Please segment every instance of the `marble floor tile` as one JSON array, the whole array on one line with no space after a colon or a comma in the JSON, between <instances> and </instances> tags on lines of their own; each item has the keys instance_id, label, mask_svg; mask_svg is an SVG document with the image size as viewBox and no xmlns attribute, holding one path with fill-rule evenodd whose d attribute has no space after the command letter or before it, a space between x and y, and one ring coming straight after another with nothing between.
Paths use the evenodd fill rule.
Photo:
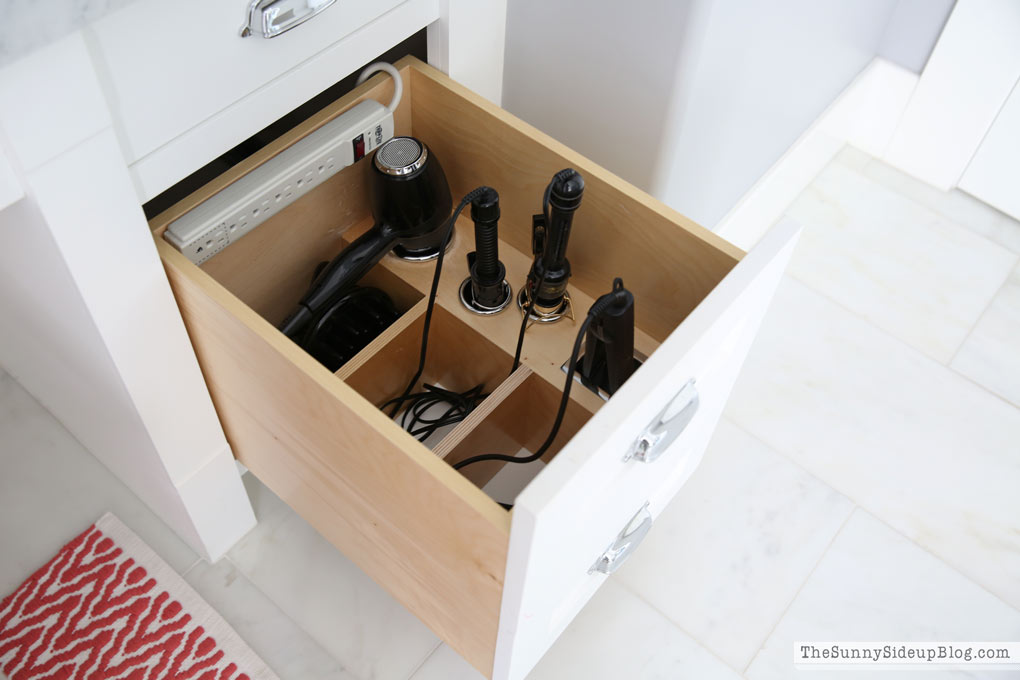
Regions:
<instances>
[{"instance_id":1,"label":"marble floor tile","mask_svg":"<svg viewBox=\"0 0 1020 680\"><path fill-rule=\"evenodd\" d=\"M600 590L528 676L528 680L617 680L626 679L655 680L674 680L680 678L696 678L700 680L739 680L740 676L648 605L610 579ZM484 680L484 676L477 672L446 645L442 645L413 676L410 680Z\"/></svg>"},{"instance_id":2,"label":"marble floor tile","mask_svg":"<svg viewBox=\"0 0 1020 680\"><path fill-rule=\"evenodd\" d=\"M451 648L445 644L441 644L411 676L409 680L486 680L485 676L474 668Z\"/></svg>"},{"instance_id":3,"label":"marble floor tile","mask_svg":"<svg viewBox=\"0 0 1020 680\"><path fill-rule=\"evenodd\" d=\"M992 242L840 164L830 164L787 210L787 214L806 226L789 269L794 276L868 320L938 360L948 363L1018 260L1016 254Z\"/></svg>"},{"instance_id":4,"label":"marble floor tile","mask_svg":"<svg viewBox=\"0 0 1020 680\"><path fill-rule=\"evenodd\" d=\"M1017 456L1020 439L1020 411L953 371L910 348L789 277L781 285L730 399L725 415L747 431L955 567L1015 607L1020 607L1020 463Z\"/></svg>"},{"instance_id":5,"label":"marble floor tile","mask_svg":"<svg viewBox=\"0 0 1020 680\"><path fill-rule=\"evenodd\" d=\"M323 538L288 506L249 473L244 478L259 524L228 553L228 557L249 580L347 670L363 680L405 680L438 644L438 640L425 626Z\"/></svg>"},{"instance_id":6,"label":"marble floor tile","mask_svg":"<svg viewBox=\"0 0 1020 680\"><path fill-rule=\"evenodd\" d=\"M992 302L950 364L953 368L1016 405L1020 407L1020 266L1018 266Z\"/></svg>"},{"instance_id":7,"label":"marble floor tile","mask_svg":"<svg viewBox=\"0 0 1020 680\"><path fill-rule=\"evenodd\" d=\"M184 576L188 582L235 630L239 635L282 680L360 680L326 652L305 632L273 603L225 558L213 565L201 560Z\"/></svg>"},{"instance_id":8,"label":"marble floor tile","mask_svg":"<svg viewBox=\"0 0 1020 680\"><path fill-rule=\"evenodd\" d=\"M844 680L911 677L922 678L1010 678L1017 672L959 671L892 671L858 670L798 671L793 665L794 641L983 641L1020 639L1020 613L861 509L856 510L746 672L748 680L768 680L802 677Z\"/></svg>"},{"instance_id":9,"label":"marble floor tile","mask_svg":"<svg viewBox=\"0 0 1020 680\"><path fill-rule=\"evenodd\" d=\"M735 669L744 670L854 508L850 501L723 418L698 470L659 518L638 551L621 570L617 578Z\"/></svg>"},{"instance_id":10,"label":"marble floor tile","mask_svg":"<svg viewBox=\"0 0 1020 680\"><path fill-rule=\"evenodd\" d=\"M93 456L43 407L10 376L0 370L0 535L0 598L6 595L46 562L65 544L87 528L105 512L112 512L139 536L176 571L183 572L198 561L198 556L139 499Z\"/></svg>"},{"instance_id":11,"label":"marble floor tile","mask_svg":"<svg viewBox=\"0 0 1020 680\"><path fill-rule=\"evenodd\" d=\"M1016 253L1020 253L1020 222L958 189L943 191L920 181L885 163L848 146L837 158L837 162L859 172L890 190L927 208L955 223L967 228Z\"/></svg>"}]
</instances>

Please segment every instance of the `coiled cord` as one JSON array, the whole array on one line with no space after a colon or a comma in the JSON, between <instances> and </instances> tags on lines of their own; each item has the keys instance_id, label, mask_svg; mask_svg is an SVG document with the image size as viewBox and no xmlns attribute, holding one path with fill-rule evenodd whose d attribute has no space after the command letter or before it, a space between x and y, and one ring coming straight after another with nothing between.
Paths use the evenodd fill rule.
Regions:
<instances>
[{"instance_id":1,"label":"coiled cord","mask_svg":"<svg viewBox=\"0 0 1020 680\"><path fill-rule=\"evenodd\" d=\"M434 385L425 384L422 391L408 395L406 401L411 402L400 418L401 426L420 441L424 442L441 427L460 422L489 395L483 392L484 385L480 384L462 393L453 392ZM449 407L438 416L430 417L426 415L431 408L445 403ZM386 408L389 401L381 407Z\"/></svg>"}]
</instances>

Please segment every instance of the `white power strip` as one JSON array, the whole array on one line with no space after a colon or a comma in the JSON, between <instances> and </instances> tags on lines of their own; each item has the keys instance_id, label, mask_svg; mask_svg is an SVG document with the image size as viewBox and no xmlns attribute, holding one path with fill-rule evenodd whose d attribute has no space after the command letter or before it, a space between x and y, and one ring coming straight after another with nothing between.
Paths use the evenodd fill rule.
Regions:
<instances>
[{"instance_id":1,"label":"white power strip","mask_svg":"<svg viewBox=\"0 0 1020 680\"><path fill-rule=\"evenodd\" d=\"M394 135L393 115L388 108L372 99L360 103L282 152L171 223L165 233L165 239L196 264L202 263L258 226L281 209L341 170L365 156Z\"/></svg>"}]
</instances>

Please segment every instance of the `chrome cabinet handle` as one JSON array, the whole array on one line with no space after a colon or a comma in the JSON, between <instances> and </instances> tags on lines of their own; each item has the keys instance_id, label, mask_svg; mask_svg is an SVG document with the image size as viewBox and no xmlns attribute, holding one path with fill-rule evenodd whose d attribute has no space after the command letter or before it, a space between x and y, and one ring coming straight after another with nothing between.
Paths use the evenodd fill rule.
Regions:
<instances>
[{"instance_id":1,"label":"chrome cabinet handle","mask_svg":"<svg viewBox=\"0 0 1020 680\"><path fill-rule=\"evenodd\" d=\"M645 503L614 541L596 561L589 570L589 574L595 573L612 574L632 555L645 537L652 526L653 520L648 510L648 503Z\"/></svg>"},{"instance_id":2,"label":"chrome cabinet handle","mask_svg":"<svg viewBox=\"0 0 1020 680\"><path fill-rule=\"evenodd\" d=\"M259 35L264 38L273 38L307 21L334 4L337 0L252 0L248 8L246 22L239 32L241 37Z\"/></svg>"},{"instance_id":3,"label":"chrome cabinet handle","mask_svg":"<svg viewBox=\"0 0 1020 680\"><path fill-rule=\"evenodd\" d=\"M651 463L658 459L686 428L697 412L700 402L694 379L692 379L682 388L637 439L631 449L624 457L624 462L634 459L647 463Z\"/></svg>"}]
</instances>

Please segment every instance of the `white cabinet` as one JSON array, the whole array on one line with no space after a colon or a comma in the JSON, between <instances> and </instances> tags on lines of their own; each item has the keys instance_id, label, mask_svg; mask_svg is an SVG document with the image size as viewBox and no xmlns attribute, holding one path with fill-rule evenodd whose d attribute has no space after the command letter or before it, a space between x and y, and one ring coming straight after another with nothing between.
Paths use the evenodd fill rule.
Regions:
<instances>
[{"instance_id":1,"label":"white cabinet","mask_svg":"<svg viewBox=\"0 0 1020 680\"><path fill-rule=\"evenodd\" d=\"M1013 91L985 136L960 181L960 188L1020 221L1020 89L1015 85Z\"/></svg>"},{"instance_id":2,"label":"white cabinet","mask_svg":"<svg viewBox=\"0 0 1020 680\"><path fill-rule=\"evenodd\" d=\"M174 2L142 0L104 18L92 26L97 52L105 69L122 124L125 150L130 161L136 161L332 45L402 2L402 0L347 0L335 3L313 19L270 40L255 36L241 39L237 32L242 23L243 3L200 0L178 0ZM347 74L338 74L334 81Z\"/></svg>"},{"instance_id":3,"label":"white cabinet","mask_svg":"<svg viewBox=\"0 0 1020 680\"><path fill-rule=\"evenodd\" d=\"M419 263L385 262L378 276L409 297L402 324L334 374L276 330L273 307L305 282L314 262L372 223L360 166L351 166L199 268L162 240L159 231L176 216L364 96L381 97L389 84L378 77L157 218L155 251L130 188L125 156L143 196L190 171L308 97L329 73L328 84L420 28L430 24L430 46L448 66L478 80L497 66L499 59L469 60L471 24L448 21L454 0L393 2L347 35L329 35L329 11L280 41L237 38L235 13L187 1L160 7L145 0L89 30L87 42L111 114L98 131L46 166L62 183L47 185L42 174L27 174L26 197L45 209L36 236L58 238L56 266L69 292L81 290L80 327L92 322L97 347L112 367L104 377L125 383L125 418L141 418L140 436L152 436L158 449L143 461L110 465L143 469L150 477L123 475L141 496L154 485L170 499L156 510L180 531L223 549L251 521L217 418L238 458L332 542L481 671L500 680L521 680L606 578L595 564L610 547L626 555L699 462L797 237L797 226L783 222L746 254L425 64L404 61L406 94L395 116L398 133L420 136L443 161L456 196L484 182L499 188L502 198L501 251L516 288L530 266L530 217L552 172L571 165L589 182L579 216L590 236L572 241L572 292L579 317L619 274L638 298L637 327L648 361L608 403L582 389L571 395L571 424L563 429L543 468L508 511L481 490L497 469L482 465L458 471L452 464L502 443L527 448L544 430L548 407L531 420L515 416L557 398L579 318L531 331L517 385L507 375L521 318L510 310L480 322L457 302L456 288L464 277L469 224L461 224L444 275L435 324L449 330L442 344L455 374L484 369L498 401L437 456L379 411L377 393L395 379L405 385L403 341L415 346L432 269ZM199 31L188 50L179 44L189 18L201 24L203 10L212 12L229 48ZM654 463L629 455L648 430L673 430ZM50 371L85 374L96 366L79 359ZM265 49L269 57L248 73L247 49ZM188 517L175 518L167 507L179 501ZM10 306L22 317L32 316L23 304ZM39 280L53 279L48 267L35 273ZM176 294L171 297L157 251Z\"/></svg>"},{"instance_id":4,"label":"white cabinet","mask_svg":"<svg viewBox=\"0 0 1020 680\"><path fill-rule=\"evenodd\" d=\"M23 197L0 214L0 363L64 424L66 428L200 554L218 559L255 521L157 254L146 231L145 218L134 193L101 88L80 35L74 34L0 70L0 145Z\"/></svg>"},{"instance_id":5,"label":"white cabinet","mask_svg":"<svg viewBox=\"0 0 1020 680\"><path fill-rule=\"evenodd\" d=\"M139 205L416 32L429 27L429 51L466 79L500 83L505 0L343 0L286 35L270 39L238 37L247 0L162 2L136 0L64 39L24 56L0 70L0 203L9 204L0 218L0 279L6 283L0 296L0 362L197 551L217 558L252 525L253 519L161 265L154 252ZM486 9L487 22L450 21L466 1ZM469 64L466 53L483 50L484 58ZM115 418L121 429L104 425L103 417ZM60 182L41 182L44 173L50 180L59 168Z\"/></svg>"},{"instance_id":6,"label":"white cabinet","mask_svg":"<svg viewBox=\"0 0 1020 680\"><path fill-rule=\"evenodd\" d=\"M296 28L270 39L238 36L248 2L139 0L84 29L86 37L111 103L120 140L142 202L152 198L346 76L381 53L440 18L438 0L341 0Z\"/></svg>"},{"instance_id":7,"label":"white cabinet","mask_svg":"<svg viewBox=\"0 0 1020 680\"><path fill-rule=\"evenodd\" d=\"M387 99L389 82L381 77L370 80L244 163L152 220L154 235L233 451L248 469L475 667L493 679L521 680L607 577L594 565L618 538L615 561L632 551L649 525L697 467L790 254L799 229L791 223L780 223L747 254L426 65L410 57L398 63L408 92L394 113L395 132L419 137L445 168L455 198L484 183L500 193L500 258L516 291L531 268L531 217L553 172L569 166L581 173L586 185L570 243L572 318L534 326L526 333L520 367L510 372L522 318L516 308L481 317L463 308L458 292L473 245L471 220L462 214L439 283L422 382L461 392L481 383L489 397L431 450L409 435L380 408L417 376L415 372L434 266L386 257L366 277L399 304L400 318L335 372L328 369L276 329L308 285L308 273L374 224L363 163L352 165L277 212L253 231L197 266L162 238L165 228L181 215L366 97ZM635 346L648 360L608 402L579 386L563 406L563 426L543 457L547 464L519 495L497 499L515 504L510 512L482 490L506 463L495 460L458 468L458 464L478 454L538 451L558 410L566 362L585 314L596 297L608 291L617 276L635 296ZM634 450L647 435L648 449Z\"/></svg>"}]
</instances>

